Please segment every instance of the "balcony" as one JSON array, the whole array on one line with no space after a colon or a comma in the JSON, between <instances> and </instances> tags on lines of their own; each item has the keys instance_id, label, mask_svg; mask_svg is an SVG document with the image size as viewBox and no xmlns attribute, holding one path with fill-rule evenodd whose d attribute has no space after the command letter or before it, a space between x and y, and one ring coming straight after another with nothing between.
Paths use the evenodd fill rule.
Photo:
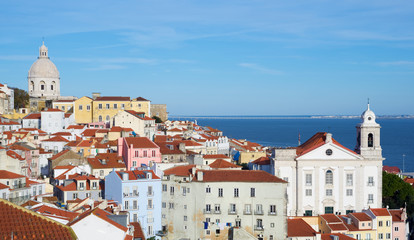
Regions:
<instances>
[{"instance_id":1,"label":"balcony","mask_svg":"<svg viewBox=\"0 0 414 240\"><path fill-rule=\"evenodd\" d=\"M250 210L245 210L243 211L244 215L251 215L252 213L252 211Z\"/></svg>"},{"instance_id":2,"label":"balcony","mask_svg":"<svg viewBox=\"0 0 414 240\"><path fill-rule=\"evenodd\" d=\"M229 215L237 215L237 210L233 209L229 209L228 212Z\"/></svg>"},{"instance_id":3,"label":"balcony","mask_svg":"<svg viewBox=\"0 0 414 240\"><path fill-rule=\"evenodd\" d=\"M220 209L216 209L215 211L214 209L214 214L221 214L221 210Z\"/></svg>"},{"instance_id":4,"label":"balcony","mask_svg":"<svg viewBox=\"0 0 414 240\"><path fill-rule=\"evenodd\" d=\"M255 225L254 228L255 231L263 231L264 230L263 225Z\"/></svg>"},{"instance_id":5,"label":"balcony","mask_svg":"<svg viewBox=\"0 0 414 240\"><path fill-rule=\"evenodd\" d=\"M167 231L157 231L155 235L162 237L166 236L167 235Z\"/></svg>"},{"instance_id":6,"label":"balcony","mask_svg":"<svg viewBox=\"0 0 414 240\"><path fill-rule=\"evenodd\" d=\"M211 210L208 210L204 209L203 212L205 214L211 214Z\"/></svg>"},{"instance_id":7,"label":"balcony","mask_svg":"<svg viewBox=\"0 0 414 240\"><path fill-rule=\"evenodd\" d=\"M256 214L254 215L263 215L263 213L264 215L263 210L260 209L256 209L254 213Z\"/></svg>"},{"instance_id":8,"label":"balcony","mask_svg":"<svg viewBox=\"0 0 414 240\"><path fill-rule=\"evenodd\" d=\"M269 210L268 215L275 216L277 215L277 212L275 211L270 211Z\"/></svg>"}]
</instances>

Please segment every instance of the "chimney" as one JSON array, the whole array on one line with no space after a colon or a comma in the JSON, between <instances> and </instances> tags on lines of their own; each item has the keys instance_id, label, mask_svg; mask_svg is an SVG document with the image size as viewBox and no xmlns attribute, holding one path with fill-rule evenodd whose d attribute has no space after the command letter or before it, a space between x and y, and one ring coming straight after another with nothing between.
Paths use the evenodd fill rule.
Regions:
<instances>
[{"instance_id":1,"label":"chimney","mask_svg":"<svg viewBox=\"0 0 414 240\"><path fill-rule=\"evenodd\" d=\"M199 181L203 181L203 171L198 171L197 174L197 180Z\"/></svg>"},{"instance_id":2,"label":"chimney","mask_svg":"<svg viewBox=\"0 0 414 240\"><path fill-rule=\"evenodd\" d=\"M179 143L179 150L185 153L186 153L185 144L186 143Z\"/></svg>"},{"instance_id":3,"label":"chimney","mask_svg":"<svg viewBox=\"0 0 414 240\"><path fill-rule=\"evenodd\" d=\"M97 92L93 92L95 93L92 93L92 96L93 100L94 100L102 95L100 94L102 93Z\"/></svg>"},{"instance_id":4,"label":"chimney","mask_svg":"<svg viewBox=\"0 0 414 240\"><path fill-rule=\"evenodd\" d=\"M330 133L328 133L327 132L326 137L325 143L329 143L332 142L332 134Z\"/></svg>"},{"instance_id":5,"label":"chimney","mask_svg":"<svg viewBox=\"0 0 414 240\"><path fill-rule=\"evenodd\" d=\"M129 174L125 172L123 173L122 174L122 180L124 181L128 181L129 179Z\"/></svg>"}]
</instances>

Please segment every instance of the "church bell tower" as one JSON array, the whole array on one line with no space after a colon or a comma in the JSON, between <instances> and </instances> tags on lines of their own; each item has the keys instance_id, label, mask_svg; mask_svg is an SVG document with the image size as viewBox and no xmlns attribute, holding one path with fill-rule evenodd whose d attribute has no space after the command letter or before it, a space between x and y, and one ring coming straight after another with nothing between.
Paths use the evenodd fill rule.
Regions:
<instances>
[{"instance_id":1,"label":"church bell tower","mask_svg":"<svg viewBox=\"0 0 414 240\"><path fill-rule=\"evenodd\" d=\"M367 159L382 159L382 149L380 143L380 130L381 126L375 121L376 117L374 113L371 109L368 102L367 109L361 114L361 122L356 126L357 130L357 143L355 149L355 151Z\"/></svg>"}]
</instances>

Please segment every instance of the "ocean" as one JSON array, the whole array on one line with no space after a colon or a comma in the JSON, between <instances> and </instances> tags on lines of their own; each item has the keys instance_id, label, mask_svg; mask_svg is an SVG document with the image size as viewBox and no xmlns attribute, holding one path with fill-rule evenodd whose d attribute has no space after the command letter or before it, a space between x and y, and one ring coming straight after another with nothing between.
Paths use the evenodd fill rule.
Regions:
<instances>
[{"instance_id":1,"label":"ocean","mask_svg":"<svg viewBox=\"0 0 414 240\"><path fill-rule=\"evenodd\" d=\"M197 120L198 125L205 126L209 126L223 131L223 134L230 138L243 139L259 143L265 146L285 147L298 145L299 133L302 144L317 132L332 132L333 138L346 147L353 150L356 144L356 125L361 121L359 118L343 119L327 119L303 117L303 118L276 118L257 117L226 119L183 117L179 118L171 118L171 120L188 120L192 121ZM395 166L406 172L414 172L414 119L394 118L384 118L375 120L381 125L381 144L385 160L382 165ZM405 163L403 168L403 162Z\"/></svg>"}]
</instances>

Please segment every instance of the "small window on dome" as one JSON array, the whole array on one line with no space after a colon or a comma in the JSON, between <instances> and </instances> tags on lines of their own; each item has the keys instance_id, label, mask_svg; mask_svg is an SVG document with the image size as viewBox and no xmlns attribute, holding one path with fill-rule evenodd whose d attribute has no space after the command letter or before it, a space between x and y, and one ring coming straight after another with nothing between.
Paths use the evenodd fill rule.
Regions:
<instances>
[{"instance_id":1,"label":"small window on dome","mask_svg":"<svg viewBox=\"0 0 414 240\"><path fill-rule=\"evenodd\" d=\"M372 118L370 117L368 117L369 122Z\"/></svg>"}]
</instances>

